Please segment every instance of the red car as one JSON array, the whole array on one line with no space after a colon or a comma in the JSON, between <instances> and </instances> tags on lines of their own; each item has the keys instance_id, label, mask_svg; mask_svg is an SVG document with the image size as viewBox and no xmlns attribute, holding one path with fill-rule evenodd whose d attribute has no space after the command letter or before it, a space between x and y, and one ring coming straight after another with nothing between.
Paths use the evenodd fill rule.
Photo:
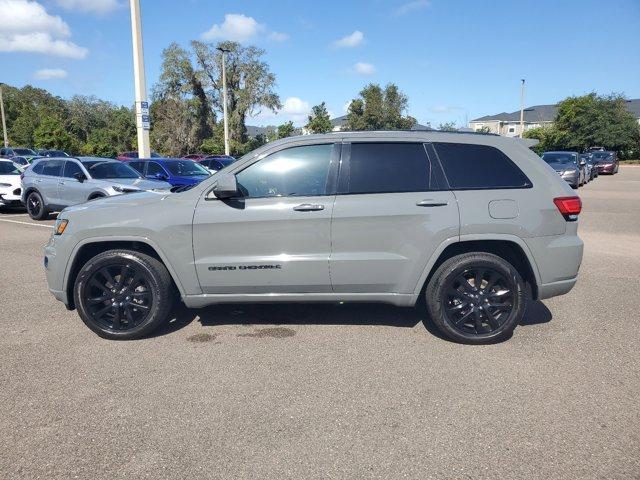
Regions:
<instances>
[{"instance_id":1,"label":"red car","mask_svg":"<svg viewBox=\"0 0 640 480\"><path fill-rule=\"evenodd\" d=\"M598 174L610 174L612 175L618 173L619 165L619 160L617 156L616 152L610 151L597 151L593 153L593 160L597 163L598 169Z\"/></svg>"}]
</instances>

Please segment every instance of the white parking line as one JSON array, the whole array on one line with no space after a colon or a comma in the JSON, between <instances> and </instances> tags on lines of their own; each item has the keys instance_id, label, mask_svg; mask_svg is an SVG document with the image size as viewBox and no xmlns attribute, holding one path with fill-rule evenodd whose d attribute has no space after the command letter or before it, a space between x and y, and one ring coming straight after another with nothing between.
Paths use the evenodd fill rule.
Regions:
<instances>
[{"instance_id":1,"label":"white parking line","mask_svg":"<svg viewBox=\"0 0 640 480\"><path fill-rule=\"evenodd\" d=\"M48 228L53 228L53 226L49 225L32 223L5 219L0 219L0 222L4 222L20 224L34 226Z\"/></svg>"}]
</instances>

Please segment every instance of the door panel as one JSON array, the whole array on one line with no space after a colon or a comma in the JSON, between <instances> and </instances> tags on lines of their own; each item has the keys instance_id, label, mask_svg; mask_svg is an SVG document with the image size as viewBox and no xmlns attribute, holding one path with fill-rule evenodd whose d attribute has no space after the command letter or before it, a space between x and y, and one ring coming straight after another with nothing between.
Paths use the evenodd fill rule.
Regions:
<instances>
[{"instance_id":1,"label":"door panel","mask_svg":"<svg viewBox=\"0 0 640 480\"><path fill-rule=\"evenodd\" d=\"M333 291L347 293L413 293L426 264L439 246L448 239L459 235L459 215L455 196L444 187L442 173L437 162L433 167L424 145L416 142L357 142L344 144L338 190L332 220L332 249L330 263Z\"/></svg>"},{"instance_id":2,"label":"door panel","mask_svg":"<svg viewBox=\"0 0 640 480\"><path fill-rule=\"evenodd\" d=\"M38 188L44 198L45 204L50 205L60 205L60 200L58 194L58 184L62 178L64 162L63 160L47 160L44 165L43 174L38 178L42 181L38 183Z\"/></svg>"},{"instance_id":3,"label":"door panel","mask_svg":"<svg viewBox=\"0 0 640 480\"><path fill-rule=\"evenodd\" d=\"M58 201L61 206L69 206L84 203L87 199L87 194L91 180L88 179L83 182L79 182L73 175L78 172L86 175L78 165L78 164L72 161L66 161L64 169L64 177L59 179L58 186Z\"/></svg>"},{"instance_id":4,"label":"door panel","mask_svg":"<svg viewBox=\"0 0 640 480\"><path fill-rule=\"evenodd\" d=\"M209 193L204 195L197 204L193 224L193 235L195 266L203 292L211 294L238 293L326 293L331 291L329 268L331 218L335 196L335 181L340 148L333 144L310 144L281 149L258 160L235 174L238 184L238 199L219 200Z\"/></svg>"},{"instance_id":5,"label":"door panel","mask_svg":"<svg viewBox=\"0 0 640 480\"><path fill-rule=\"evenodd\" d=\"M330 225L334 196L317 197L253 198L226 201L201 199L196 208L193 225L193 240L196 271L204 293L285 293L330 292L328 257L330 250ZM298 211L294 208L302 204L322 205L325 209L319 210Z\"/></svg>"},{"instance_id":6,"label":"door panel","mask_svg":"<svg viewBox=\"0 0 640 480\"><path fill-rule=\"evenodd\" d=\"M430 258L440 244L449 238L458 236L459 230L457 202L454 195L448 191L353 195L338 195L335 202L332 225L332 250L330 262L330 270L334 292L413 293L418 280ZM418 206L419 202L433 206Z\"/></svg>"}]
</instances>

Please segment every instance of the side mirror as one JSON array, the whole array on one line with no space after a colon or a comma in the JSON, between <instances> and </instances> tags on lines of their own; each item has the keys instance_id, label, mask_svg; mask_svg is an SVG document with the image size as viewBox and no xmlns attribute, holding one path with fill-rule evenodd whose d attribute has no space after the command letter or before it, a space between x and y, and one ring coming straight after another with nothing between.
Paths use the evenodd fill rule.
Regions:
<instances>
[{"instance_id":1,"label":"side mirror","mask_svg":"<svg viewBox=\"0 0 640 480\"><path fill-rule=\"evenodd\" d=\"M81 183L85 181L87 179L83 172L78 172L74 174L74 178L79 182Z\"/></svg>"},{"instance_id":2,"label":"side mirror","mask_svg":"<svg viewBox=\"0 0 640 480\"><path fill-rule=\"evenodd\" d=\"M220 199L226 199L238 196L238 187L236 178L234 174L224 174L218 176L217 182L213 190L215 196Z\"/></svg>"},{"instance_id":3,"label":"side mirror","mask_svg":"<svg viewBox=\"0 0 640 480\"><path fill-rule=\"evenodd\" d=\"M581 166L585 166L586 164L586 160L582 159L581 161L580 159L580 164Z\"/></svg>"},{"instance_id":4,"label":"side mirror","mask_svg":"<svg viewBox=\"0 0 640 480\"><path fill-rule=\"evenodd\" d=\"M152 178L159 180L163 180L163 181L167 179L167 177L165 174L161 173L157 173L153 175Z\"/></svg>"}]
</instances>

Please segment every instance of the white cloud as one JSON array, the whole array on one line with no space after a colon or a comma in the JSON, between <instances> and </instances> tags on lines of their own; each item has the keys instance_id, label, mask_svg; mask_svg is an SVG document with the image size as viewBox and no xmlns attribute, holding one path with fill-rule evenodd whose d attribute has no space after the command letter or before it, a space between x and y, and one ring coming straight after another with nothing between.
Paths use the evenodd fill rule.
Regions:
<instances>
[{"instance_id":1,"label":"white cloud","mask_svg":"<svg viewBox=\"0 0 640 480\"><path fill-rule=\"evenodd\" d=\"M260 23L253 18L242 14L225 14L224 21L220 24L215 24L208 30L201 34L201 39L206 41L223 40L228 40L242 43L247 42L265 34L267 39L276 42L283 42L289 39L289 35L285 33L273 31L269 32L266 26Z\"/></svg>"},{"instance_id":2,"label":"white cloud","mask_svg":"<svg viewBox=\"0 0 640 480\"><path fill-rule=\"evenodd\" d=\"M33 52L79 59L86 57L88 50L66 39L72 34L67 24L58 16L49 14L43 6L36 1L28 0L0 0L0 17L2 24L0 31L0 52Z\"/></svg>"},{"instance_id":3,"label":"white cloud","mask_svg":"<svg viewBox=\"0 0 640 480\"><path fill-rule=\"evenodd\" d=\"M58 5L63 8L70 10L92 13L103 14L113 11L123 6L118 0L57 0Z\"/></svg>"},{"instance_id":4,"label":"white cloud","mask_svg":"<svg viewBox=\"0 0 640 480\"><path fill-rule=\"evenodd\" d=\"M245 42L253 38L264 31L265 27L257 22L253 17L249 17L242 14L226 14L223 24L215 24L207 31L200 36L204 40L228 40L240 42Z\"/></svg>"},{"instance_id":5,"label":"white cloud","mask_svg":"<svg viewBox=\"0 0 640 480\"><path fill-rule=\"evenodd\" d=\"M358 62L354 65L353 70L354 72L360 75L371 75L375 73L376 69L374 65L369 63L363 62Z\"/></svg>"},{"instance_id":6,"label":"white cloud","mask_svg":"<svg viewBox=\"0 0 640 480\"><path fill-rule=\"evenodd\" d=\"M333 46L336 48L352 48L362 44L364 39L364 35L361 31L357 30L352 33L340 39L333 42Z\"/></svg>"},{"instance_id":7,"label":"white cloud","mask_svg":"<svg viewBox=\"0 0 640 480\"><path fill-rule=\"evenodd\" d=\"M409 13L427 8L430 4L430 0L416 0L408 2L402 5L395 11L395 15L399 16L404 15Z\"/></svg>"},{"instance_id":8,"label":"white cloud","mask_svg":"<svg viewBox=\"0 0 640 480\"><path fill-rule=\"evenodd\" d=\"M289 39L290 37L288 34L274 31L269 34L268 38L273 41L278 42L283 42Z\"/></svg>"},{"instance_id":9,"label":"white cloud","mask_svg":"<svg viewBox=\"0 0 640 480\"><path fill-rule=\"evenodd\" d=\"M57 79L62 79L67 77L68 73L62 69L57 68L55 69L41 69L34 73L34 78L42 80Z\"/></svg>"},{"instance_id":10,"label":"white cloud","mask_svg":"<svg viewBox=\"0 0 640 480\"><path fill-rule=\"evenodd\" d=\"M348 113L349 112L349 108L352 102L352 100L350 100L346 102L343 107L343 111L344 113Z\"/></svg>"},{"instance_id":11,"label":"white cloud","mask_svg":"<svg viewBox=\"0 0 640 480\"><path fill-rule=\"evenodd\" d=\"M290 118L294 121L298 121L304 119L310 114L311 108L309 103L297 97L288 97L285 101L282 108L279 112L279 114L286 116Z\"/></svg>"}]
</instances>

